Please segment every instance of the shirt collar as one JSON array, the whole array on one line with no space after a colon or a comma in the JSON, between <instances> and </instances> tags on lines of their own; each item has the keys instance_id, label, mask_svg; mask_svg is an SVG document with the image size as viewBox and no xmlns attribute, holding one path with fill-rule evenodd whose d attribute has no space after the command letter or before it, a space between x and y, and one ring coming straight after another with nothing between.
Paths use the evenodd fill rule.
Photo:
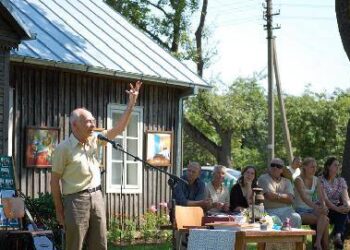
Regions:
<instances>
[{"instance_id":1,"label":"shirt collar","mask_svg":"<svg viewBox=\"0 0 350 250\"><path fill-rule=\"evenodd\" d=\"M77 146L78 145L79 145L83 146L84 144L79 141L74 135L75 134L71 133L69 139L70 143L72 147L73 148ZM87 145L90 145L91 144L91 140L92 136L91 137L90 136L85 144Z\"/></svg>"},{"instance_id":2,"label":"shirt collar","mask_svg":"<svg viewBox=\"0 0 350 250\"><path fill-rule=\"evenodd\" d=\"M80 144L82 145L76 137L75 137L73 133L71 133L69 139L72 149L73 148Z\"/></svg>"}]
</instances>

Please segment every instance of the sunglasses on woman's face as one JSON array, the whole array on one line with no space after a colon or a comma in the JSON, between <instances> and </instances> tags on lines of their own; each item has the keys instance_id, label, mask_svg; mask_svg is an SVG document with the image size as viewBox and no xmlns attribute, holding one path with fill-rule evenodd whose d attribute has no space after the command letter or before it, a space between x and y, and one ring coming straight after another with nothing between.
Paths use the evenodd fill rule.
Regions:
<instances>
[{"instance_id":1,"label":"sunglasses on woman's face","mask_svg":"<svg viewBox=\"0 0 350 250\"><path fill-rule=\"evenodd\" d=\"M273 167L277 167L275 168L282 169L283 167L283 166L278 164L272 164L269 166Z\"/></svg>"}]
</instances>

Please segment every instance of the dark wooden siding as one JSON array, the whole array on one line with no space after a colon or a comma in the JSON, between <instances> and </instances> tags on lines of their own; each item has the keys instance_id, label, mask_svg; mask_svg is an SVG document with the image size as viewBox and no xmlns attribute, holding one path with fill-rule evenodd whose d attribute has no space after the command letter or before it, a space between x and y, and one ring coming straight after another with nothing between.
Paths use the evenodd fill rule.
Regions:
<instances>
[{"instance_id":1,"label":"dark wooden siding","mask_svg":"<svg viewBox=\"0 0 350 250\"><path fill-rule=\"evenodd\" d=\"M9 72L8 74L9 65L8 67L9 61L9 50L7 49L2 48L1 44L1 40L0 43L0 154L4 154L7 155L7 151L8 149L7 145L8 141L8 119L9 99L7 95L8 95L9 89L8 83L9 79Z\"/></svg>"},{"instance_id":2,"label":"dark wooden siding","mask_svg":"<svg viewBox=\"0 0 350 250\"><path fill-rule=\"evenodd\" d=\"M97 120L97 127L106 127L107 103L114 103L126 104L127 100L126 90L130 81L96 75L50 68L34 66L16 63L12 63L10 73L10 85L15 88L14 107L15 111L14 120L14 143L13 148L20 187L21 191L29 196L36 197L39 192L50 192L50 184L51 169L35 169L25 167L25 130L27 126L50 127L60 127L60 140L69 136L69 114L75 107L85 107L91 111ZM174 131L178 113L178 101L182 90L176 87L144 83L137 105L144 107L144 130L166 130ZM138 217L145 212L150 205L169 200L170 191L167 185L167 176L151 170L143 170L143 194L123 194L125 214L130 217ZM108 218L121 212L121 198L119 194L106 194L106 203Z\"/></svg>"}]
</instances>

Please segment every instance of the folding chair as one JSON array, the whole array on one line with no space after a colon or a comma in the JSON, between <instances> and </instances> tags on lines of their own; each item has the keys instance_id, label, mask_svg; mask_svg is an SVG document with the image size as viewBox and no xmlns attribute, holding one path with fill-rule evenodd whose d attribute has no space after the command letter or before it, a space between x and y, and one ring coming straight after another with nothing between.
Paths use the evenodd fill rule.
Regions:
<instances>
[{"instance_id":1,"label":"folding chair","mask_svg":"<svg viewBox=\"0 0 350 250\"><path fill-rule=\"evenodd\" d=\"M176 241L176 249L188 248L187 247L187 241L188 233L189 229L194 228L202 228L202 220L204 215L204 211L201 207L193 206L195 207L183 206L177 206L179 205L175 206L175 219Z\"/></svg>"}]
</instances>

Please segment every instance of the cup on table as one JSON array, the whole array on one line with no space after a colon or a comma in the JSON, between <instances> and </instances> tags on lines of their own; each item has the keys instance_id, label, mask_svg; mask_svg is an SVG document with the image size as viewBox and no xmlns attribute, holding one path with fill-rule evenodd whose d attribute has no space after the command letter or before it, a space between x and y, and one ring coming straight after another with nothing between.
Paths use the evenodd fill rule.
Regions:
<instances>
[{"instance_id":1,"label":"cup on table","mask_svg":"<svg viewBox=\"0 0 350 250\"><path fill-rule=\"evenodd\" d=\"M235 218L235 222L237 222L239 224L243 224L244 222L244 216L240 215L236 215Z\"/></svg>"}]
</instances>

